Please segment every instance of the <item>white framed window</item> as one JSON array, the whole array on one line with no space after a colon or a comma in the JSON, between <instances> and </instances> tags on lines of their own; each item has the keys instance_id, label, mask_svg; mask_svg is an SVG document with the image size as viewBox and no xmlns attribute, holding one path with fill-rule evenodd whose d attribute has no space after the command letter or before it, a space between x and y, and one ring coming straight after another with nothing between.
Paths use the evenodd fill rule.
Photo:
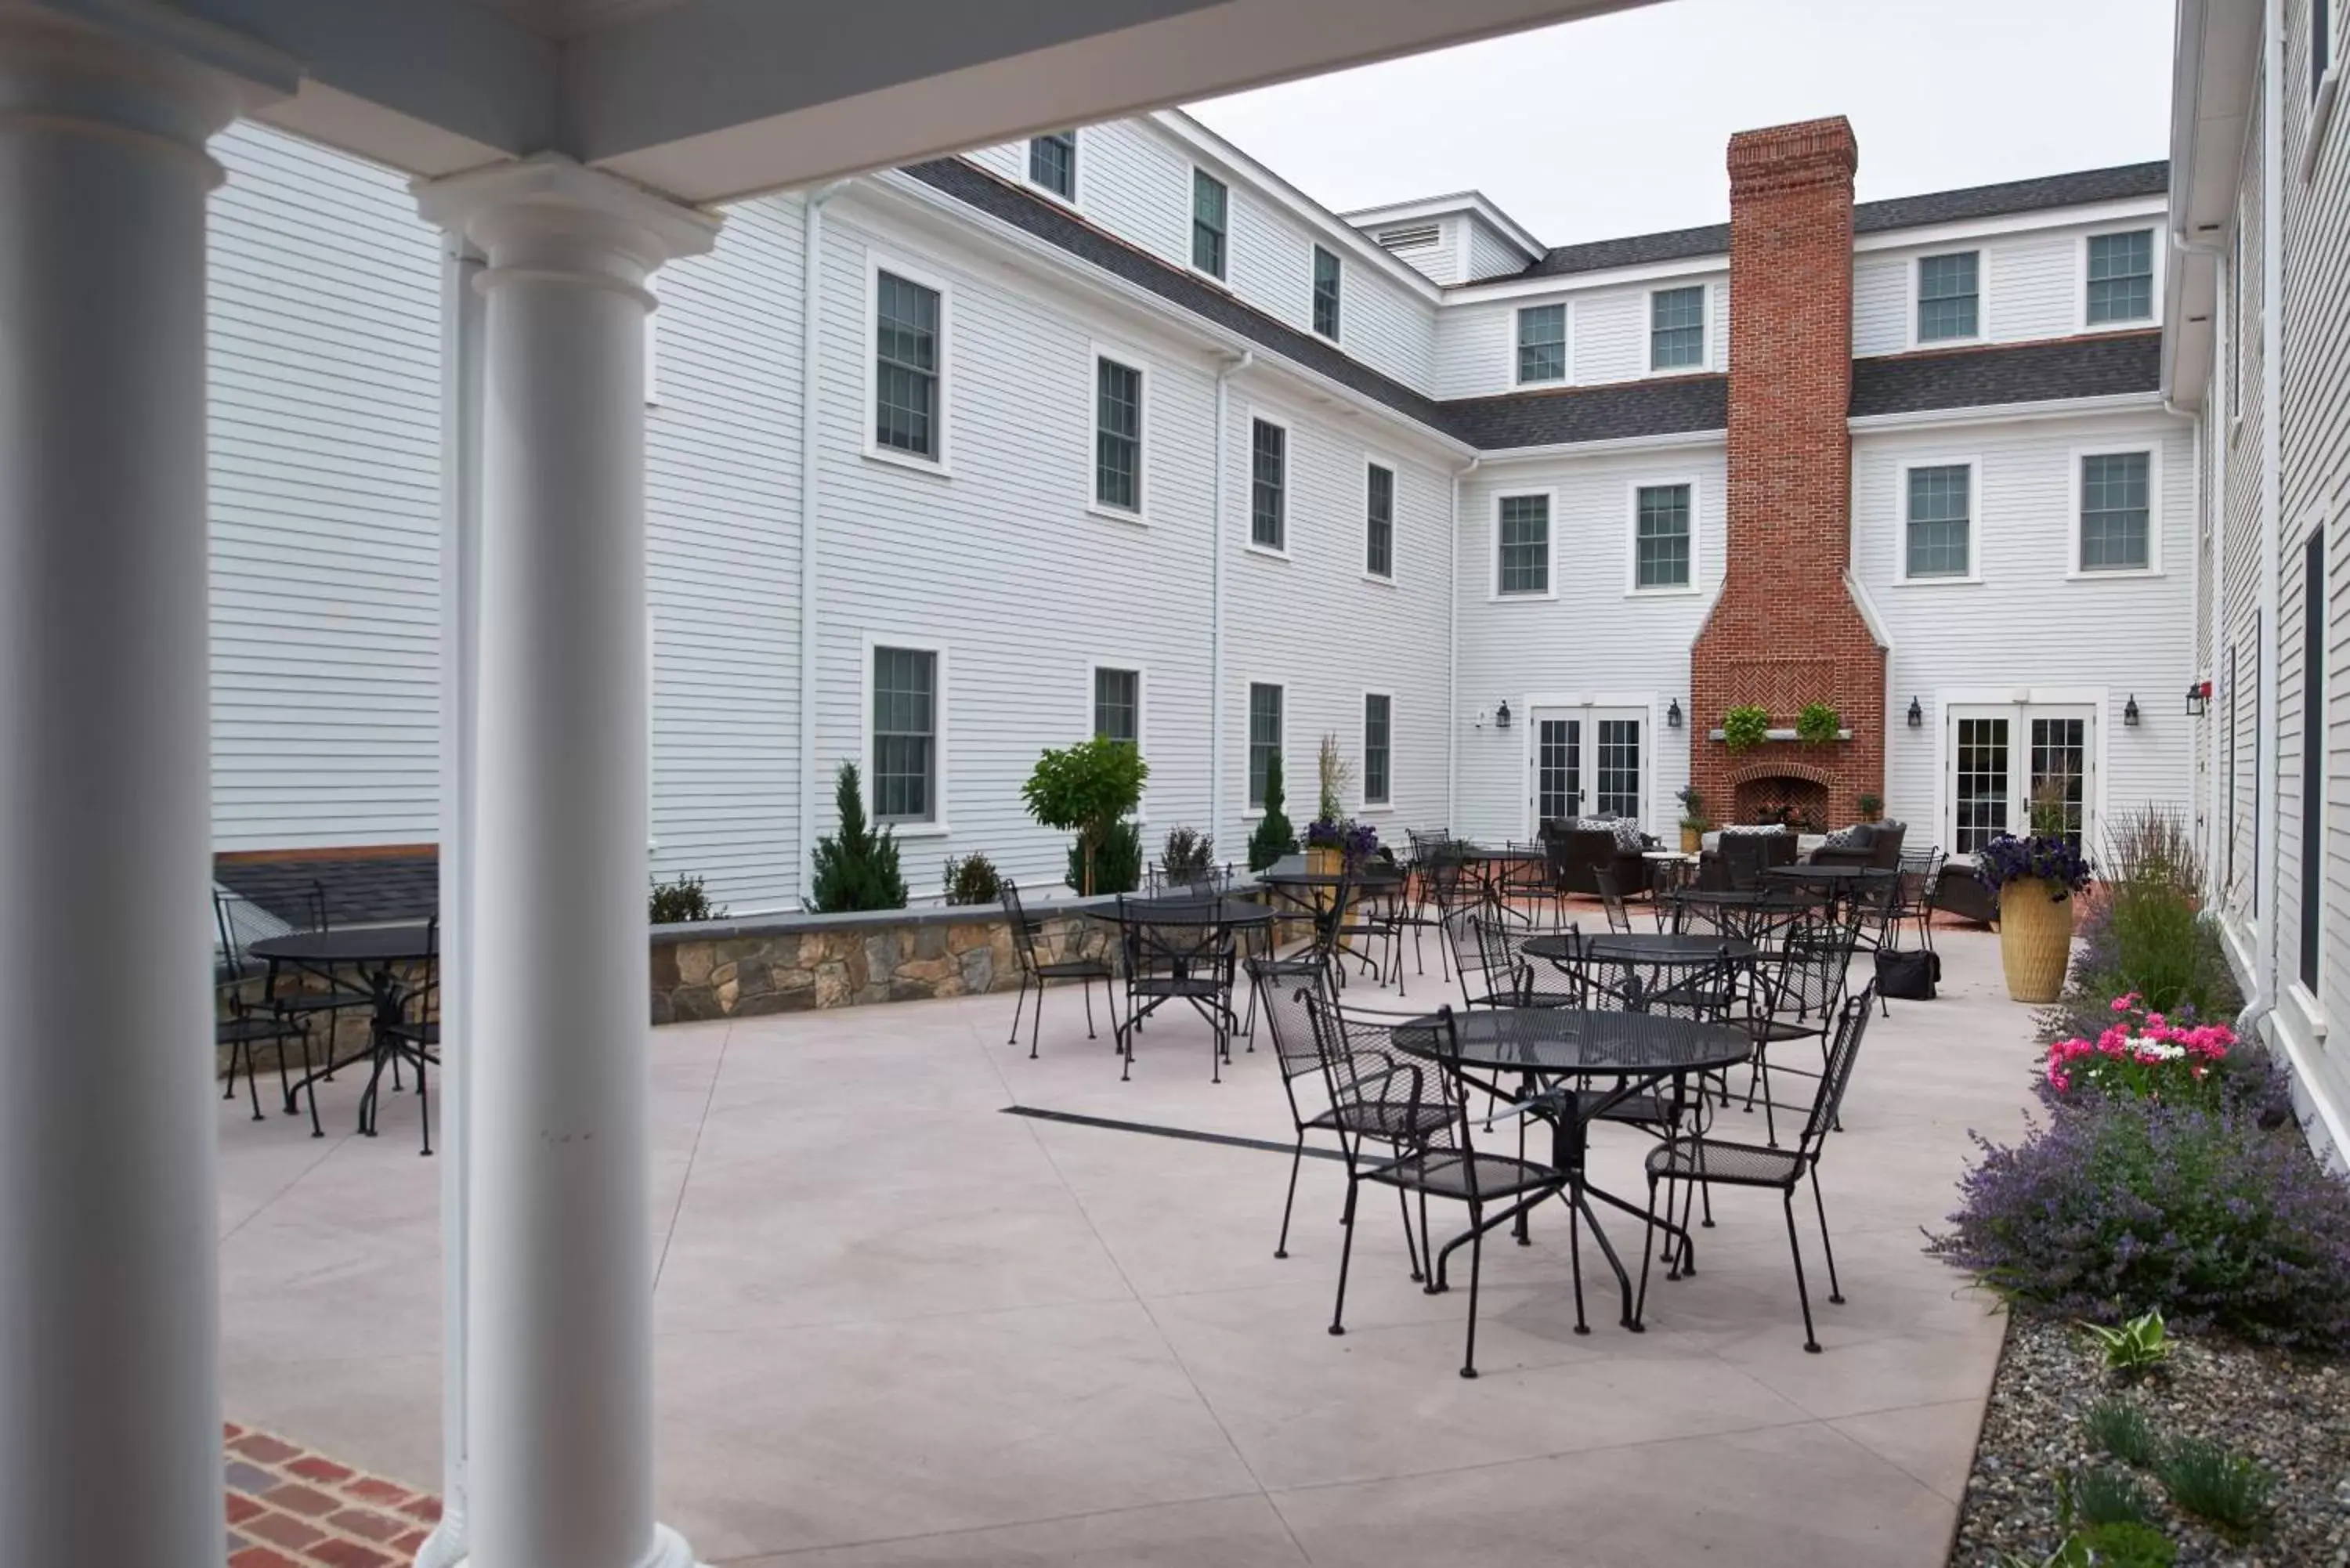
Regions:
<instances>
[{"instance_id":1,"label":"white framed window","mask_svg":"<svg viewBox=\"0 0 2350 1568\"><path fill-rule=\"evenodd\" d=\"M1498 599L1555 599L1555 493L1544 491L1503 492L1494 497L1492 597Z\"/></svg>"},{"instance_id":2,"label":"white framed window","mask_svg":"<svg viewBox=\"0 0 2350 1568\"><path fill-rule=\"evenodd\" d=\"M1286 556L1286 504L1289 459L1289 429L1278 421L1258 413L1251 418L1251 461L1250 549L1277 556Z\"/></svg>"},{"instance_id":3,"label":"white framed window","mask_svg":"<svg viewBox=\"0 0 2350 1568\"><path fill-rule=\"evenodd\" d=\"M2316 516L2303 547L2301 708L2303 716L2297 917L2297 974L2300 986L2314 998L2322 993L2326 881L2327 772L2331 749L2327 742L2328 587L2325 572L2325 516Z\"/></svg>"},{"instance_id":4,"label":"white framed window","mask_svg":"<svg viewBox=\"0 0 2350 1568\"><path fill-rule=\"evenodd\" d=\"M1148 670L1139 659L1118 658L1089 659L1087 668L1087 732L1090 736L1128 742L1148 754ZM1148 785L1128 821L1147 821Z\"/></svg>"},{"instance_id":5,"label":"white framed window","mask_svg":"<svg viewBox=\"0 0 2350 1568\"><path fill-rule=\"evenodd\" d=\"M1284 757L1285 734L1285 687L1277 683L1251 682L1248 689L1247 815L1261 815L1264 809L1268 777L1273 759ZM1284 761L1283 769L1284 800L1290 795L1292 784Z\"/></svg>"},{"instance_id":6,"label":"white framed window","mask_svg":"<svg viewBox=\"0 0 2350 1568\"><path fill-rule=\"evenodd\" d=\"M2223 326L2227 371L2227 411L2231 420L2241 417L2241 378L2244 335L2241 311L2242 227L2240 222L2231 224L2230 254L2226 264L2227 313Z\"/></svg>"},{"instance_id":7,"label":"white framed window","mask_svg":"<svg viewBox=\"0 0 2350 1568\"><path fill-rule=\"evenodd\" d=\"M1073 129L1031 138L1027 150L1027 177L1029 183L1070 205L1076 205L1078 169L1077 130Z\"/></svg>"},{"instance_id":8,"label":"white framed window","mask_svg":"<svg viewBox=\"0 0 2350 1568\"><path fill-rule=\"evenodd\" d=\"M864 452L867 456L938 472L948 471L950 436L951 293L944 279L875 254L868 265L868 388Z\"/></svg>"},{"instance_id":9,"label":"white framed window","mask_svg":"<svg viewBox=\"0 0 2350 1568\"><path fill-rule=\"evenodd\" d=\"M1365 463L1365 576L1387 583L1394 582L1396 473L1394 466L1373 457Z\"/></svg>"},{"instance_id":10,"label":"white framed window","mask_svg":"<svg viewBox=\"0 0 2350 1568\"><path fill-rule=\"evenodd\" d=\"M1984 336L1982 325L1982 254L1979 249L1918 256L1912 273L1914 296L1913 328L1915 344L1980 341Z\"/></svg>"},{"instance_id":11,"label":"white framed window","mask_svg":"<svg viewBox=\"0 0 2350 1568\"><path fill-rule=\"evenodd\" d=\"M1335 343L1340 339L1343 269L1339 255L1316 244L1312 248L1312 329L1317 336Z\"/></svg>"},{"instance_id":12,"label":"white framed window","mask_svg":"<svg viewBox=\"0 0 2350 1568\"><path fill-rule=\"evenodd\" d=\"M1360 752L1361 805L1366 809L1388 808L1392 803L1392 696L1387 692L1368 691L1364 692Z\"/></svg>"},{"instance_id":13,"label":"white framed window","mask_svg":"<svg viewBox=\"0 0 2350 1568\"><path fill-rule=\"evenodd\" d=\"M1219 282L1226 280L1229 262L1229 190L1222 181L1194 166L1192 172L1192 214L1191 247L1191 265L1193 270Z\"/></svg>"},{"instance_id":14,"label":"white framed window","mask_svg":"<svg viewBox=\"0 0 2350 1568\"><path fill-rule=\"evenodd\" d=\"M1147 462L1149 452L1149 371L1139 357L1096 345L1093 355L1093 444L1089 508L1130 522L1147 522Z\"/></svg>"},{"instance_id":15,"label":"white framed window","mask_svg":"<svg viewBox=\"0 0 2350 1568\"><path fill-rule=\"evenodd\" d=\"M1568 378L1568 306L1564 302L1520 307L1514 314L1514 381L1520 386L1564 383Z\"/></svg>"},{"instance_id":16,"label":"white framed window","mask_svg":"<svg viewBox=\"0 0 2350 1568\"><path fill-rule=\"evenodd\" d=\"M2075 448L2071 454L2072 576L2078 577L2159 575L2160 566L2159 453L2153 446Z\"/></svg>"},{"instance_id":17,"label":"white framed window","mask_svg":"<svg viewBox=\"0 0 2350 1568\"><path fill-rule=\"evenodd\" d=\"M1906 459L1897 470L1898 557L1897 582L1904 584L1974 583L1981 581L1978 555L1979 460L1972 457Z\"/></svg>"},{"instance_id":18,"label":"white framed window","mask_svg":"<svg viewBox=\"0 0 2350 1568\"><path fill-rule=\"evenodd\" d=\"M1698 481L1692 477L1654 481L1634 481L1627 485L1629 514L1629 558L1627 591L1639 596L1696 593L1699 580L1698 543Z\"/></svg>"},{"instance_id":19,"label":"white framed window","mask_svg":"<svg viewBox=\"0 0 2350 1568\"><path fill-rule=\"evenodd\" d=\"M892 826L899 837L942 836L947 833L947 651L942 645L917 639L868 634L864 639L862 713L864 717L863 773L867 809L875 824Z\"/></svg>"},{"instance_id":20,"label":"white framed window","mask_svg":"<svg viewBox=\"0 0 2350 1568\"><path fill-rule=\"evenodd\" d=\"M2084 235L2080 246L2081 320L2085 330L2144 326L2153 322L2159 292L2159 248L2155 243L2155 230L2147 224Z\"/></svg>"},{"instance_id":21,"label":"white framed window","mask_svg":"<svg viewBox=\"0 0 2350 1568\"><path fill-rule=\"evenodd\" d=\"M1648 369L1653 373L1700 370L1707 365L1707 323L1709 289L1704 284L1654 289L1648 292L1649 339Z\"/></svg>"}]
</instances>

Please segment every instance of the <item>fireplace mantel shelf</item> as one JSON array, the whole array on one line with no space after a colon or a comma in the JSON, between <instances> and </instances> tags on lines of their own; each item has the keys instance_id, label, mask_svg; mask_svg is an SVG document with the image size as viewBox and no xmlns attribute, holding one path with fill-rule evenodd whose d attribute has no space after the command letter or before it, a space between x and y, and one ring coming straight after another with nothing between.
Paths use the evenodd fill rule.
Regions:
<instances>
[{"instance_id":1,"label":"fireplace mantel shelf","mask_svg":"<svg viewBox=\"0 0 2350 1568\"><path fill-rule=\"evenodd\" d=\"M1764 740L1768 742L1798 742L1802 738L1794 728L1771 728L1764 732ZM1708 739L1718 742L1726 740L1725 732L1719 727L1708 732ZM1848 728L1839 728L1835 738L1840 742L1852 740L1854 732Z\"/></svg>"}]
</instances>

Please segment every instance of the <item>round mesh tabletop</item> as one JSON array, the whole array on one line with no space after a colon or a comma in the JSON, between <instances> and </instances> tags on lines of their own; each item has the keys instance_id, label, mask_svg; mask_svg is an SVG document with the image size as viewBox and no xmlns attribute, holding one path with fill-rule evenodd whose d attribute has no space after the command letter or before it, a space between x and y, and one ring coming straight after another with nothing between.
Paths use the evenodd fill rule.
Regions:
<instances>
[{"instance_id":1,"label":"round mesh tabletop","mask_svg":"<svg viewBox=\"0 0 2350 1568\"><path fill-rule=\"evenodd\" d=\"M1279 912L1265 904L1232 898L1166 897L1126 899L1123 903L1087 910L1088 916L1114 923L1163 926L1243 926L1270 923Z\"/></svg>"},{"instance_id":2,"label":"round mesh tabletop","mask_svg":"<svg viewBox=\"0 0 2350 1568\"><path fill-rule=\"evenodd\" d=\"M1457 1033L1457 1050L1444 1039L1441 1018L1429 1015L1397 1025L1390 1031L1396 1048L1408 1054L1487 1070L1575 1075L1642 1076L1725 1068L1748 1059L1752 1041L1732 1028L1652 1013L1542 1008L1471 1009L1451 1015Z\"/></svg>"},{"instance_id":3,"label":"round mesh tabletop","mask_svg":"<svg viewBox=\"0 0 2350 1568\"><path fill-rule=\"evenodd\" d=\"M1755 956L1755 944L1742 939L1704 935L1656 932L1608 933L1580 939L1579 952L1566 932L1530 937L1520 946L1527 956L1563 962L1577 957L1591 961L1700 965L1725 958L1737 962Z\"/></svg>"},{"instance_id":4,"label":"round mesh tabletop","mask_svg":"<svg viewBox=\"0 0 2350 1568\"><path fill-rule=\"evenodd\" d=\"M432 928L425 922L387 926L343 928L322 931L293 932L252 942L246 950L254 958L308 964L378 963L423 960L434 956Z\"/></svg>"}]
</instances>

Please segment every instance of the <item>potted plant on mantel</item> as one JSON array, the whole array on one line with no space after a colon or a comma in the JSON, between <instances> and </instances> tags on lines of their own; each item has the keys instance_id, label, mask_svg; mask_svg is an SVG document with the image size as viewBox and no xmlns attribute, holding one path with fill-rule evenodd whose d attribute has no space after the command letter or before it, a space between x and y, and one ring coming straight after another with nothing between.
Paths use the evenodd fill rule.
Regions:
<instances>
[{"instance_id":1,"label":"potted plant on mantel","mask_svg":"<svg viewBox=\"0 0 2350 1568\"><path fill-rule=\"evenodd\" d=\"M2064 832L2061 811L2052 818L2034 801L2033 832L2029 836L1997 836L1977 853L1977 875L1997 899L2002 967L2012 1000L2045 1004L2058 1000L2067 972L2075 908L2074 896L2087 888L2094 868Z\"/></svg>"},{"instance_id":2,"label":"potted plant on mantel","mask_svg":"<svg viewBox=\"0 0 2350 1568\"><path fill-rule=\"evenodd\" d=\"M1682 809L1679 823L1680 849L1685 854L1695 854L1700 851L1702 836L1711 826L1705 815L1700 792L1693 785L1688 785L1675 792Z\"/></svg>"},{"instance_id":3,"label":"potted plant on mantel","mask_svg":"<svg viewBox=\"0 0 2350 1568\"><path fill-rule=\"evenodd\" d=\"M1863 822L1873 824L1879 822L1882 817L1882 798L1875 793L1864 792L1858 795L1858 805L1860 818Z\"/></svg>"}]
</instances>

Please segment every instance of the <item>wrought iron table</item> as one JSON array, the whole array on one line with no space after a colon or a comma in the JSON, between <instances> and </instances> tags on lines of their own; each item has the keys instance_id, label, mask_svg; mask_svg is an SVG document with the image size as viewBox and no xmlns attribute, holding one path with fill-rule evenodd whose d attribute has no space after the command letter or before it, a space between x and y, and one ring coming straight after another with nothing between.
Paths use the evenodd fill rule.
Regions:
<instances>
[{"instance_id":1,"label":"wrought iron table","mask_svg":"<svg viewBox=\"0 0 2350 1568\"><path fill-rule=\"evenodd\" d=\"M415 922L292 932L255 940L246 949L249 956L270 964L272 993L277 973L286 965L333 983L338 969L356 970L373 1001L367 1051L336 1061L331 1035L326 1042L327 1064L294 1084L286 1096L286 1113L293 1116L300 1092L343 1068L369 1061L374 1069L359 1106L359 1130L366 1136L376 1136L372 1118L377 1082L386 1063L388 1029L401 1023L410 992L395 971L398 965L432 962L437 957L437 923ZM314 1135L318 1134L313 1093ZM429 1127L423 1152L430 1154Z\"/></svg>"},{"instance_id":2,"label":"wrought iron table","mask_svg":"<svg viewBox=\"0 0 2350 1568\"><path fill-rule=\"evenodd\" d=\"M1120 956L1128 975L1128 1011L1117 1029L1123 1079L1131 1075L1133 1034L1144 1020L1170 1000L1186 1000L1217 1032L1211 1075L1219 1081L1230 1035L1240 1031L1230 992L1237 967L1232 944L1240 932L1271 928L1280 913L1270 904L1228 896L1177 895L1126 899L1086 911L1089 917L1118 927ZM1136 992L1136 967L1141 957L1142 932L1149 929L1197 929L1201 934L1182 955L1168 954L1170 983L1155 991ZM1216 966L1212 987L1203 990L1191 969L1201 960Z\"/></svg>"}]
</instances>

